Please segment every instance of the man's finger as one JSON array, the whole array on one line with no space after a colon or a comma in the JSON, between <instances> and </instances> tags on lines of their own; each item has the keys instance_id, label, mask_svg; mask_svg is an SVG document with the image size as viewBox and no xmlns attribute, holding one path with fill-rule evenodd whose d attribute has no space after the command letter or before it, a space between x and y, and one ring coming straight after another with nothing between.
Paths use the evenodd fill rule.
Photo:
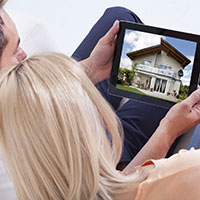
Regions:
<instances>
[{"instance_id":1,"label":"man's finger","mask_svg":"<svg viewBox=\"0 0 200 200\"><path fill-rule=\"evenodd\" d=\"M111 42L109 41L113 41L115 38L115 37L117 34L119 30L119 22L120 21L116 20L113 25L110 29L106 34L104 37L105 40Z\"/></svg>"}]
</instances>

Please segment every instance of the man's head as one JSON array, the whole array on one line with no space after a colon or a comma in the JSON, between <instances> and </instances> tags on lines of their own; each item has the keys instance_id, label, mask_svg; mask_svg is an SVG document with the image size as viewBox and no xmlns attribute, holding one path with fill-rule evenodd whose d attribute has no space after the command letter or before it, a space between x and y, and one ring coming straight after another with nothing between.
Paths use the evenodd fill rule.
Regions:
<instances>
[{"instance_id":1,"label":"man's head","mask_svg":"<svg viewBox=\"0 0 200 200\"><path fill-rule=\"evenodd\" d=\"M0 7L2 8L7 1L8 0L0 0Z\"/></svg>"},{"instance_id":2,"label":"man's head","mask_svg":"<svg viewBox=\"0 0 200 200\"><path fill-rule=\"evenodd\" d=\"M19 47L20 41L16 27L14 23L10 17L6 12L5 10L1 8L0 11L0 56L0 69L13 65L18 64L18 63L26 58L26 55L24 51Z\"/></svg>"},{"instance_id":3,"label":"man's head","mask_svg":"<svg viewBox=\"0 0 200 200\"><path fill-rule=\"evenodd\" d=\"M20 39L14 23L10 17L2 7L0 9L0 69L13 65L18 64L18 63L26 58L26 55L24 51L19 47ZM0 1L0 5L1 7L1 3Z\"/></svg>"},{"instance_id":4,"label":"man's head","mask_svg":"<svg viewBox=\"0 0 200 200\"><path fill-rule=\"evenodd\" d=\"M1 16L0 17L0 57L1 57L3 50L7 44L7 41L8 43L6 36L5 38L4 32L2 27L4 24L4 22Z\"/></svg>"}]
</instances>

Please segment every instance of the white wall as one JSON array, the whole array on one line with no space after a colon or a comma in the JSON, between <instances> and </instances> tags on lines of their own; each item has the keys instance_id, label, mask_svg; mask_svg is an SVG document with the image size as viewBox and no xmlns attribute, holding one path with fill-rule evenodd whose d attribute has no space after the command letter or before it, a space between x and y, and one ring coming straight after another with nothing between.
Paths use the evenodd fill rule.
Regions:
<instances>
[{"instance_id":1,"label":"white wall","mask_svg":"<svg viewBox=\"0 0 200 200\"><path fill-rule=\"evenodd\" d=\"M151 61L152 63L151 67L152 66L153 67L154 62L153 64L155 58L155 54L149 53L151 54L148 54L136 57L133 61L133 64L137 63L142 64L144 64L144 61Z\"/></svg>"},{"instance_id":2,"label":"white wall","mask_svg":"<svg viewBox=\"0 0 200 200\"><path fill-rule=\"evenodd\" d=\"M200 0L194 0L190 1L186 0L153 0L149 1L145 0L105 0L98 1L90 0L41 0L8 0L6 7L24 11L37 17L47 25L51 33L58 43L61 50L69 55L73 52L92 26L102 14L107 7L114 6L124 6L136 12L144 22L146 24L184 31L195 33L200 33Z\"/></svg>"},{"instance_id":3,"label":"white wall","mask_svg":"<svg viewBox=\"0 0 200 200\"><path fill-rule=\"evenodd\" d=\"M180 69L183 69L180 63L172 57L170 55L166 55L168 54L164 51L161 51L161 54L158 55L156 63L157 65L161 65L161 64L163 65L172 67L172 71L175 72L176 72L176 75Z\"/></svg>"}]
</instances>

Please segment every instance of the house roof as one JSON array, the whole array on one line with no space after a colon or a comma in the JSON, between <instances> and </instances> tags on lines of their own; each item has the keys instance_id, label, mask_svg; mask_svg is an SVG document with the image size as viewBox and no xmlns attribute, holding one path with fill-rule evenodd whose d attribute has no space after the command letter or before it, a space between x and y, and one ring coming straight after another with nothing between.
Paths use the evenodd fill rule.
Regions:
<instances>
[{"instance_id":1,"label":"house roof","mask_svg":"<svg viewBox=\"0 0 200 200\"><path fill-rule=\"evenodd\" d=\"M157 45L142 49L128 53L127 54L128 57L132 60L133 60L137 57L138 57L151 53L160 53L162 49L163 50L169 55L179 62L183 68L188 65L191 61L185 56L175 48L166 41L165 40L161 38L161 44Z\"/></svg>"}]
</instances>

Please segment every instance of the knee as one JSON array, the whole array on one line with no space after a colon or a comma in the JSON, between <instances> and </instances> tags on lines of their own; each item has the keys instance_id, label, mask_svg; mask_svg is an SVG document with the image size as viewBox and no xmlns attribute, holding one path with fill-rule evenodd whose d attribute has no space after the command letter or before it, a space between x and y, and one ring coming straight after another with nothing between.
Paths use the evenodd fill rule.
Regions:
<instances>
[{"instance_id":1,"label":"knee","mask_svg":"<svg viewBox=\"0 0 200 200\"><path fill-rule=\"evenodd\" d=\"M138 16L132 11L124 7L118 6L114 6L116 7L110 7L106 9L104 14L107 15L108 15L116 19L117 20L125 20L139 23L143 23L142 22Z\"/></svg>"},{"instance_id":2,"label":"knee","mask_svg":"<svg viewBox=\"0 0 200 200\"><path fill-rule=\"evenodd\" d=\"M123 12L121 13L128 12L132 12L132 11L124 7L118 6L112 6L114 7L110 7L105 10L106 13L115 12Z\"/></svg>"}]
</instances>

